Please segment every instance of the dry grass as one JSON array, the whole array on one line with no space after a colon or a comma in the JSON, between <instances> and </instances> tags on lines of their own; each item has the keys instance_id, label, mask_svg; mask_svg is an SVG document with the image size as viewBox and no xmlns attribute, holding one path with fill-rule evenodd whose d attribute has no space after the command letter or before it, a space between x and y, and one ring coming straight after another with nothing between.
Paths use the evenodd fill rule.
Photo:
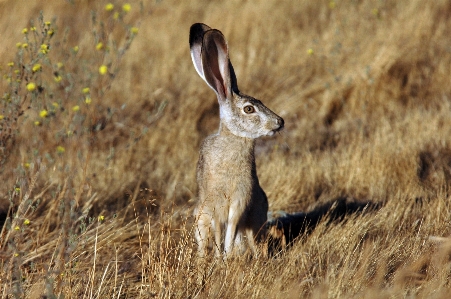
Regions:
<instances>
[{"instance_id":1,"label":"dry grass","mask_svg":"<svg viewBox=\"0 0 451 299\"><path fill-rule=\"evenodd\" d=\"M449 190L451 183L451 3L447 1L241 1L154 1L130 2L132 10L121 18L125 26L114 26L104 1L26 1L0 1L2 36L0 63L3 75L15 70L6 64L15 59L17 42L23 43L22 29L37 23L40 9L56 30L41 73L31 73L32 62L24 58L23 82L16 96L23 104L14 106L6 98L1 101L0 211L5 222L0 238L1 293L3 297L54 298L151 298L448 298L451 267L450 211ZM224 262L216 260L198 261L192 233L192 212L196 195L195 170L200 140L215 130L219 118L214 93L198 78L189 57L188 37L189 25L200 21L220 30L226 35L241 90L258 98L285 119L286 129L275 138L257 141L258 175L270 201L270 210L307 211L341 196L384 204L380 210L362 215L350 215L340 222L322 222L308 235L302 236L289 249L270 260L238 258ZM121 57L94 50L99 39L122 47L130 40L129 25L140 29L127 51ZM59 60L65 63L62 83L54 84L52 66ZM28 92L24 87L31 78L42 81L43 91ZM112 76L101 77L96 71L101 63L110 63ZM56 100L62 108L41 119L38 112L51 109ZM91 87L92 104L86 105L81 89ZM3 77L0 86L3 97L12 88ZM90 21L92 10L97 11L97 26ZM121 11L122 3L116 2L114 11ZM79 45L78 54L70 52Z\"/></svg>"}]
</instances>

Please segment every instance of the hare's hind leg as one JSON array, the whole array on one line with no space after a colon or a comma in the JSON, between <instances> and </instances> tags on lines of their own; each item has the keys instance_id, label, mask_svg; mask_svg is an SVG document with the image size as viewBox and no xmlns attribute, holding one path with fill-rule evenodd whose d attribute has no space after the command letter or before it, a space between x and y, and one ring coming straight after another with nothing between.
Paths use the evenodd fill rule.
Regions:
<instances>
[{"instance_id":1,"label":"hare's hind leg","mask_svg":"<svg viewBox=\"0 0 451 299\"><path fill-rule=\"evenodd\" d=\"M221 255L221 232L221 225L220 221L214 221L213 219L212 224L212 226L214 230L214 241L215 255L216 257L220 257Z\"/></svg>"},{"instance_id":2,"label":"hare's hind leg","mask_svg":"<svg viewBox=\"0 0 451 299\"><path fill-rule=\"evenodd\" d=\"M206 254L210 235L210 231L212 227L212 223L213 221L210 215L201 211L200 210L197 216L197 221L195 229L195 237L198 244L198 255L203 258Z\"/></svg>"}]
</instances>

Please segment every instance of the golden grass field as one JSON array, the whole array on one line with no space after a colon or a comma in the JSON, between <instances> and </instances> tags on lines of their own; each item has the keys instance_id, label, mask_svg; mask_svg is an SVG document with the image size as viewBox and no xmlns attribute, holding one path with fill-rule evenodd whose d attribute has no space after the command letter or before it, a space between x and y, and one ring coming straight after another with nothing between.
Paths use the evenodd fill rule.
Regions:
<instances>
[{"instance_id":1,"label":"golden grass field","mask_svg":"<svg viewBox=\"0 0 451 299\"><path fill-rule=\"evenodd\" d=\"M0 212L3 225L0 237L0 292L6 298L449 298L451 269L450 207L451 159L451 2L410 0L264 1L129 1L130 7L119 1L106 11L107 1L26 1L4 0L0 2L1 45L0 50L1 81L0 130ZM367 213L347 215L343 221L321 221L313 231L298 238L291 246L271 259L239 257L224 261L213 258L199 262L193 235L193 211L196 201L195 171L200 141L216 130L219 120L217 101L211 89L199 78L191 62L188 40L190 24L202 22L221 30L229 42L230 56L242 91L263 101L269 108L285 119L285 129L275 137L256 142L257 167L261 185L267 194L271 211L310 211L339 197L358 202L381 204L381 208ZM106 74L98 74L101 64L109 68Z\"/></svg>"}]
</instances>

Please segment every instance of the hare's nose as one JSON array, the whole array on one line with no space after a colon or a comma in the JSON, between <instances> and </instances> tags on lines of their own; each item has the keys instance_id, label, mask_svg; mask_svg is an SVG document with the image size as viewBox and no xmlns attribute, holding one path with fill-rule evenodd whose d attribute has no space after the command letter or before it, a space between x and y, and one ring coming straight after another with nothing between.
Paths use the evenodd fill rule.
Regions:
<instances>
[{"instance_id":1,"label":"hare's nose","mask_svg":"<svg viewBox=\"0 0 451 299\"><path fill-rule=\"evenodd\" d=\"M277 120L277 125L279 126L279 130L281 130L284 126L284 122L283 118L280 118L280 116Z\"/></svg>"}]
</instances>

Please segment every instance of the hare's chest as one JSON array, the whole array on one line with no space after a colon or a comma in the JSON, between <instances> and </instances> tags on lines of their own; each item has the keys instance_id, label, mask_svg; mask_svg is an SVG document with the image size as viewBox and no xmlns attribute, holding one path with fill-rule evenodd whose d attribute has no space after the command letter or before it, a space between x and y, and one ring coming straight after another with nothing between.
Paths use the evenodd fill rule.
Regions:
<instances>
[{"instance_id":1,"label":"hare's chest","mask_svg":"<svg viewBox=\"0 0 451 299\"><path fill-rule=\"evenodd\" d=\"M255 165L253 149L253 142L242 138L233 137L234 138L217 135L207 137L201 149L201 154L205 160L205 166L218 172L222 171L235 174L246 173Z\"/></svg>"},{"instance_id":2,"label":"hare's chest","mask_svg":"<svg viewBox=\"0 0 451 299\"><path fill-rule=\"evenodd\" d=\"M253 181L251 169L243 157L231 155L228 154L223 156L210 156L205 160L209 162L203 169L204 187L207 198L214 198L227 207L233 203L234 203L235 208L243 209L246 207L252 196L252 189ZM223 215L226 217L227 213Z\"/></svg>"},{"instance_id":3,"label":"hare's chest","mask_svg":"<svg viewBox=\"0 0 451 299\"><path fill-rule=\"evenodd\" d=\"M233 138L216 135L212 135L205 140L201 148L198 169L198 175L199 183L207 193L219 193L227 197L238 197L247 198L251 192L253 183L255 180L255 162L253 152L253 143L240 138Z\"/></svg>"},{"instance_id":4,"label":"hare's chest","mask_svg":"<svg viewBox=\"0 0 451 299\"><path fill-rule=\"evenodd\" d=\"M251 166L252 162L248 160L250 158L239 153L229 152L221 152L219 153L209 153L205 158L206 165L204 165L206 170L210 173L215 180L234 181L245 181L251 177Z\"/></svg>"}]
</instances>

